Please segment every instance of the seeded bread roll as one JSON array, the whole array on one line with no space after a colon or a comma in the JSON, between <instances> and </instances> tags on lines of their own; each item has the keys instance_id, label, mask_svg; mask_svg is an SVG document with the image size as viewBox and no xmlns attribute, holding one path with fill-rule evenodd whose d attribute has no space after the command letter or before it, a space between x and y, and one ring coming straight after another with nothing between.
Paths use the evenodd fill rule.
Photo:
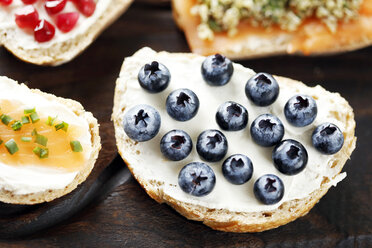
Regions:
<instances>
[{"instance_id":1,"label":"seeded bread roll","mask_svg":"<svg viewBox=\"0 0 372 248\"><path fill-rule=\"evenodd\" d=\"M91 112L87 112L79 102L69 99L58 97L52 94L45 93L37 89L31 89L32 92L41 96L50 101L57 101L72 110L76 115L85 119L89 124L89 131L91 135L92 151L90 156L84 167L78 172L73 181L62 189L51 189L36 193L26 194L15 194L14 192L3 189L0 190L0 201L3 202L13 204L22 204L31 205L50 201L63 196L71 192L80 184L84 182L91 172L94 167L96 161L101 147L99 132L99 125L97 121L94 117ZM0 84L17 84L17 82L6 77L0 77ZM23 88L28 86L21 84Z\"/></svg>"},{"instance_id":2,"label":"seeded bread roll","mask_svg":"<svg viewBox=\"0 0 372 248\"><path fill-rule=\"evenodd\" d=\"M114 125L118 151L136 179L150 196L159 203L165 203L171 206L188 219L200 221L214 229L231 232L258 232L274 228L292 221L308 213L330 187L343 179L345 174L339 174L355 147L356 141L354 134L355 124L353 111L346 100L337 93L331 93L319 86L311 88L298 81L282 77L275 77L281 88L281 94L288 90L310 94L315 98L324 99L330 103L339 105L341 110L337 112L329 109L329 116L343 125L344 144L340 152L330 156L328 162L318 166L325 167L332 172L325 175L320 175L318 188L303 197L282 202L272 210L247 211L241 211L224 208L208 206L209 196L184 198L186 194L181 191L176 181L180 168L187 163L200 160L194 150L192 161L190 157L181 162L172 162L163 157L157 147L159 140L168 129L188 128L188 132L195 144L197 135L192 129L199 129L203 126L214 125L215 119L185 123L169 121L169 118L162 108L165 108L163 101L169 93L147 94L147 98L132 95L137 92L142 92L136 78L140 67L153 60L163 63L167 62L172 78L169 87L179 88L184 75L185 87L191 87L191 70L184 71L193 65L197 70L205 58L194 54L161 52L157 53L148 48L143 48L131 57L125 59L116 85L112 118ZM159 133L153 140L153 145L133 141L125 133L122 125L125 109L136 104L148 103L153 100L160 102L153 107L163 111L161 129ZM202 80L201 75L196 78L195 82L200 89L199 96L201 103L209 103L206 111L200 106L198 115L210 112L212 117L215 112L210 106L211 99L201 98L200 94L207 89L225 92L240 92L240 83L243 88L245 83L238 74L254 75L254 71L234 63L234 73L237 77L223 87L210 87ZM235 189L242 189L244 197L254 200L252 184L233 186L229 185L220 172L222 161L211 166L216 174L217 179L216 186L211 195L221 189L218 185ZM250 155L254 165L254 172L264 165L254 163L259 157L272 152L268 147ZM230 132L225 132L225 135L234 135L241 137L249 134L248 127L242 133ZM223 97L236 101L231 95L224 96L218 93L212 95L222 101ZM271 170L280 177L285 176L274 169L274 165L270 164ZM251 106L247 98L245 103L239 102L246 107ZM233 191L225 192L225 196L237 194ZM256 117L248 110L251 122ZM313 157L320 156L318 152L312 150ZM169 174L162 179L161 170ZM232 139L229 139L229 149L233 148ZM140 160L144 157L151 157L151 160ZM265 209L265 205L261 204L259 209ZM307 149L313 149L309 143ZM256 173L251 180L258 177ZM201 73L198 69L194 74ZM306 135L312 132L308 129ZM224 201L224 196L218 200ZM182 66L176 67L177 62ZM174 68L183 68L178 71ZM174 89L165 89L169 92ZM236 89L234 84L239 84ZM235 88L229 91L229 87ZM243 145L235 144L239 147ZM253 145L251 149L256 149ZM291 179L299 176L295 175ZM322 105L323 109L327 107Z\"/></svg>"},{"instance_id":3,"label":"seeded bread roll","mask_svg":"<svg viewBox=\"0 0 372 248\"><path fill-rule=\"evenodd\" d=\"M349 25L353 25L352 21L346 22L346 28L353 33L345 35L343 30L336 31L333 35L332 39L325 37L317 37L318 26L314 26L308 25L305 32L289 32L281 30L275 30L275 32L262 28L260 32L253 33L248 30L238 30L236 35L231 37L225 34L218 35L213 41L205 41L199 38L197 32L197 27L200 22L198 18L190 13L191 7L198 2L194 0L172 0L173 16L179 28L184 32L189 45L192 52L203 55L208 55L220 53L232 59L240 59L261 57L284 54L319 55L333 54L355 50L372 45L372 19L370 15L366 14L361 15L354 27L350 29ZM294 40L303 47L301 51L291 45ZM370 7L370 3L366 3L366 8L368 12ZM308 40L300 40L304 37L311 38ZM314 47L313 44L321 46Z\"/></svg>"},{"instance_id":4,"label":"seeded bread roll","mask_svg":"<svg viewBox=\"0 0 372 248\"><path fill-rule=\"evenodd\" d=\"M13 39L20 38L14 36L14 29L19 27L12 27L4 28L4 30L0 30L0 45L2 45L17 57L23 61L39 65L45 65L56 66L70 61L73 59L86 49L98 36L102 32L120 16L129 6L133 0L98 0L101 1L110 1L106 11L95 21L93 25L89 26L85 33L73 37L63 42L58 42L47 48L40 47L32 49L26 49L18 45Z\"/></svg>"}]
</instances>

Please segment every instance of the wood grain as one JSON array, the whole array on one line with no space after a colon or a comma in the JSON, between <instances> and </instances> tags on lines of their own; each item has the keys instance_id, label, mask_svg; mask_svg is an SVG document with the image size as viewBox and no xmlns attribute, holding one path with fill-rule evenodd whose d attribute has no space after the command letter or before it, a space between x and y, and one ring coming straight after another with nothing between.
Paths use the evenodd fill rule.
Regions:
<instances>
[{"instance_id":1,"label":"wood grain","mask_svg":"<svg viewBox=\"0 0 372 248\"><path fill-rule=\"evenodd\" d=\"M372 247L372 213L371 208L372 186L372 154L370 150L372 143L372 68L372 47L346 54L323 57L309 57L283 56L245 61L241 63L257 71L264 71L300 80L310 85L320 84L330 91L337 91L348 100L355 111L357 124L356 134L358 138L357 147L350 160L345 167L348 177L335 188L330 189L329 193L314 207L308 215L280 228L256 234L240 234L217 232L199 223L187 220L165 205L160 205L150 199L133 179L111 191L109 195L100 201L96 201L69 219L58 225L30 236L17 239L0 240L0 247L168 247L344 247ZM27 81L29 86L58 95L75 99L81 102L87 110L92 111L101 124L103 147L98 168L102 170L116 155L113 129L110 120L115 79L118 75L123 58L131 54L145 45L157 50L180 51L189 51L183 35L176 27L172 20L169 5L137 2L115 23L109 28L81 55L69 64L54 68L37 67L20 62L3 49L0 49L0 74L8 76L22 82Z\"/></svg>"}]
</instances>

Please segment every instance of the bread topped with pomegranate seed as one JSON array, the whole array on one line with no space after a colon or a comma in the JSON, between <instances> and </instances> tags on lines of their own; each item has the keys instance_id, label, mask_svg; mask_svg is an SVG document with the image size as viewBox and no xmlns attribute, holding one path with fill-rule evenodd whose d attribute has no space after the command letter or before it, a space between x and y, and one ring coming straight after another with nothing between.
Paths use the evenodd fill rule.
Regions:
<instances>
[{"instance_id":1,"label":"bread topped with pomegranate seed","mask_svg":"<svg viewBox=\"0 0 372 248\"><path fill-rule=\"evenodd\" d=\"M144 48L125 59L116 85L112 118L114 125L118 150L133 175L149 195L158 202L168 204L188 219L200 221L216 230L235 232L258 232L278 227L307 214L326 192L346 177L346 173L341 171L355 147L356 139L354 135L355 123L353 111L348 102L337 93L332 93L319 86L309 87L298 81L265 73L256 73L250 69L231 62L228 58L218 54L207 57L184 53L155 52L149 48Z\"/></svg>"},{"instance_id":2,"label":"bread topped with pomegranate seed","mask_svg":"<svg viewBox=\"0 0 372 248\"><path fill-rule=\"evenodd\" d=\"M47 1L37 0L6 0L6 4L0 1L0 45L2 45L21 60L31 63L41 65L49 65L56 66L67 62L73 59L88 47L97 37L100 33L120 16L131 4L132 0L74 0L70 1L64 0Z\"/></svg>"},{"instance_id":3,"label":"bread topped with pomegranate seed","mask_svg":"<svg viewBox=\"0 0 372 248\"><path fill-rule=\"evenodd\" d=\"M30 89L26 86L6 77L0 77L0 201L12 204L34 204L51 201L67 194L74 190L78 185L84 182L93 169L101 147L98 124L92 113L85 111L82 105L76 101L55 96L51 94L44 93L36 89Z\"/></svg>"}]
</instances>

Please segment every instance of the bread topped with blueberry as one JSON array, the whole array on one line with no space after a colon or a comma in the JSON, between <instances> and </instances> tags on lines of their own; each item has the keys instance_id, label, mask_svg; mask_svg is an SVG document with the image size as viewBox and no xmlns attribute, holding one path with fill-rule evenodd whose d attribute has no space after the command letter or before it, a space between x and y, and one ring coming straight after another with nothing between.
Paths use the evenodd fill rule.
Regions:
<instances>
[{"instance_id":1,"label":"bread topped with blueberry","mask_svg":"<svg viewBox=\"0 0 372 248\"><path fill-rule=\"evenodd\" d=\"M261 72L257 73L218 54L207 57L184 53L155 52L149 48L144 48L125 59L116 85L112 118L114 123L118 150L133 175L150 196L160 203L167 203L188 219L200 221L216 230L235 232L258 232L278 227L306 214L328 190L346 177L346 173L341 171L355 147L356 139L354 135L355 123L353 111L348 102L337 93L328 92L320 86L309 87L298 81Z\"/></svg>"},{"instance_id":2,"label":"bread topped with blueberry","mask_svg":"<svg viewBox=\"0 0 372 248\"><path fill-rule=\"evenodd\" d=\"M57 65L65 63L73 59L89 46L97 37L100 33L121 15L129 6L132 0L46 0L0 0L0 46L2 45L20 59L30 63L41 65Z\"/></svg>"}]
</instances>

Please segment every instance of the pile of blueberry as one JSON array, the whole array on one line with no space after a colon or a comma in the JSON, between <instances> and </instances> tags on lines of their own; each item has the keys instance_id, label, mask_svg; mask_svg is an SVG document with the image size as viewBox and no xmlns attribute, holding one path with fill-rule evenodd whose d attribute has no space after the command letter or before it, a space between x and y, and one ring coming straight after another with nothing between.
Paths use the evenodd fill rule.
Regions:
<instances>
[{"instance_id":1,"label":"pile of blueberry","mask_svg":"<svg viewBox=\"0 0 372 248\"><path fill-rule=\"evenodd\" d=\"M253 121L250 127L250 133L253 140L256 144L265 147L275 146L272 153L273 164L278 171L286 175L296 175L305 169L308 159L307 151L301 143L293 139L282 140L285 130L283 124L279 118L271 114L262 114ZM158 134L161 123L160 113L154 108L148 105L137 105L128 110L125 115L123 123L124 130L131 139L140 142L148 141ZM205 196L213 190L216 180L213 169L204 162L192 162L183 167L180 172L178 178L179 185L183 191L194 196ZM279 86L275 78L266 73L258 73L247 81L245 88L245 92L248 99L258 106L268 106L275 102L279 94ZM199 108L199 99L193 91L183 88L171 92L166 100L166 111L175 120L185 122L196 116ZM290 124L297 127L303 127L312 123L317 115L317 105L314 99L307 95L298 94L289 99L284 108L284 115ZM196 149L201 159L207 162L217 162L224 158L228 150L228 140L220 130L204 130L198 137L196 143ZM192 152L193 142L189 135L184 130L171 130L162 137L160 144L160 149L163 155L170 160L177 161L185 159ZM224 56L217 54L206 58L201 67L201 72L204 80L211 86L221 86L227 84L230 80L234 70L232 62ZM231 101L220 104L216 114L216 121L221 130L230 132L245 129L248 123L248 110L241 104ZM139 71L138 80L142 88L151 93L158 93L167 88L171 78L169 70L162 64L155 61L143 66ZM312 135L313 146L320 152L324 154L334 154L342 148L344 140L343 135L339 128L331 123L324 123L316 128ZM245 183L251 179L253 172L253 165L251 159L242 154L233 154L222 163L222 171L225 178L232 184L240 185ZM266 174L257 179L254 185L254 194L259 201L265 204L274 204L280 201L284 194L284 184L278 176L271 174Z\"/></svg>"}]
</instances>

